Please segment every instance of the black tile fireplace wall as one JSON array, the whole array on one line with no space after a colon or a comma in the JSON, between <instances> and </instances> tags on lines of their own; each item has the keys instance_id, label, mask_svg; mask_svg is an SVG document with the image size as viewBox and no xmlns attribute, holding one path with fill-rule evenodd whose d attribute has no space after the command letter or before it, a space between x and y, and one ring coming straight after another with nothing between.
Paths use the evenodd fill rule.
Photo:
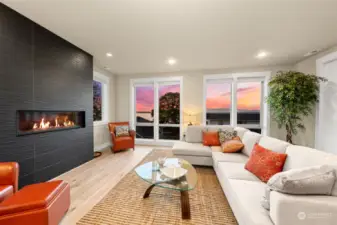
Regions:
<instances>
[{"instance_id":1,"label":"black tile fireplace wall","mask_svg":"<svg viewBox=\"0 0 337 225\"><path fill-rule=\"evenodd\" d=\"M20 186L48 180L77 166L93 158L93 121L92 114L93 96L92 92L93 72L93 60L92 56L4 5L0 2L0 162L15 161L20 164ZM86 128L16 137L16 110L25 110L86 111Z\"/></svg>"}]
</instances>

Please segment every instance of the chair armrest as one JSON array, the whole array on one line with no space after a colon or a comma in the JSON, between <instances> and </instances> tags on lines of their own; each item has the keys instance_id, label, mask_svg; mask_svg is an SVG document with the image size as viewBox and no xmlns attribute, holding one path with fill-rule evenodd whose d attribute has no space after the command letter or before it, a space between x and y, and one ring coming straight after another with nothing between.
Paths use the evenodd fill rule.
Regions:
<instances>
[{"instance_id":1,"label":"chair armrest","mask_svg":"<svg viewBox=\"0 0 337 225\"><path fill-rule=\"evenodd\" d=\"M19 168L19 164L15 162L0 162L0 185L9 185L13 186L13 189L14 193L18 190L18 186Z\"/></svg>"},{"instance_id":2,"label":"chair armrest","mask_svg":"<svg viewBox=\"0 0 337 225\"><path fill-rule=\"evenodd\" d=\"M114 143L116 139L116 136L114 132L110 132L112 141L112 143Z\"/></svg>"},{"instance_id":3,"label":"chair armrest","mask_svg":"<svg viewBox=\"0 0 337 225\"><path fill-rule=\"evenodd\" d=\"M136 131L132 130L129 131L130 136L134 138L136 135Z\"/></svg>"},{"instance_id":4,"label":"chair armrest","mask_svg":"<svg viewBox=\"0 0 337 225\"><path fill-rule=\"evenodd\" d=\"M274 191L270 192L270 217L275 225L288 225L292 224L301 225L318 225L322 224L329 225L333 225L337 219L337 197L333 196L303 195L293 195L285 194Z\"/></svg>"}]
</instances>

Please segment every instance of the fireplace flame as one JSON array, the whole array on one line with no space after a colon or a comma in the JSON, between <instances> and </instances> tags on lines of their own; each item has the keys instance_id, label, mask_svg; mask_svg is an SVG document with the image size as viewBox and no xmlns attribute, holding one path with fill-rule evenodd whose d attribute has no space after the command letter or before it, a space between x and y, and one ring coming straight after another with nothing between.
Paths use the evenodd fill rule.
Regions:
<instances>
[{"instance_id":1,"label":"fireplace flame","mask_svg":"<svg viewBox=\"0 0 337 225\"><path fill-rule=\"evenodd\" d=\"M69 120L68 117L68 116L61 118L61 119L57 116L54 121L55 122L55 126L52 126L50 121L46 121L45 117L44 119L43 117L39 123L34 123L33 128L33 130L40 129L45 129L59 127L65 127L74 126L75 124L74 122Z\"/></svg>"}]
</instances>

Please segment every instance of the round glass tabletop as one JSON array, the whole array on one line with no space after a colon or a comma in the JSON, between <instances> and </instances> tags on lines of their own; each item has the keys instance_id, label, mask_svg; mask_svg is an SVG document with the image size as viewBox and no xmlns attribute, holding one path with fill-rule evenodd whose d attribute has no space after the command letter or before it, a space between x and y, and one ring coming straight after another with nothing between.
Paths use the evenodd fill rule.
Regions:
<instances>
[{"instance_id":1,"label":"round glass tabletop","mask_svg":"<svg viewBox=\"0 0 337 225\"><path fill-rule=\"evenodd\" d=\"M197 183L197 174L195 168L187 161L182 159L174 158L166 158L165 162L163 167L171 167L171 166L184 168L188 171L184 176L177 179L173 179L166 176L158 169L158 164L156 161L148 162L137 167L135 171L140 178L152 185L158 186L164 188L182 191L186 191L194 189Z\"/></svg>"}]
</instances>

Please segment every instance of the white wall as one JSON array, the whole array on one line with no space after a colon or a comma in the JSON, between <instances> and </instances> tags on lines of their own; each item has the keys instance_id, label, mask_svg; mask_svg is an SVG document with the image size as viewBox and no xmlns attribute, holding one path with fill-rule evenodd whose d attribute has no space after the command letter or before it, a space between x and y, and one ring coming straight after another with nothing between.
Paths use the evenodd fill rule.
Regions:
<instances>
[{"instance_id":1,"label":"white wall","mask_svg":"<svg viewBox=\"0 0 337 225\"><path fill-rule=\"evenodd\" d=\"M313 109L313 115L311 115L304 119L304 124L306 128L306 132L299 132L299 134L295 136L294 141L295 144L308 146L310 147L314 147L315 145L315 125L316 109ZM294 65L294 70L308 74L316 74L316 60L324 56L337 51L337 46L335 46L331 48L318 54L301 61Z\"/></svg>"},{"instance_id":2,"label":"white wall","mask_svg":"<svg viewBox=\"0 0 337 225\"><path fill-rule=\"evenodd\" d=\"M115 92L116 76L111 73L96 66L94 66L94 71L106 76L110 78L108 98L109 107L108 105L109 110L108 121L105 122L107 123L94 124L94 150L97 151L101 150L111 145L111 141L109 132L107 122L110 122L115 121L115 101L116 97Z\"/></svg>"},{"instance_id":3,"label":"white wall","mask_svg":"<svg viewBox=\"0 0 337 225\"><path fill-rule=\"evenodd\" d=\"M271 71L273 76L278 70L289 70L293 68L292 66L279 66L277 67L263 67L253 68L231 69L226 69L207 71L199 71L183 72L167 73L131 75L122 75L116 76L116 93L118 93L116 100L116 121L129 121L130 113L129 109L130 107L130 80L132 79L154 77L158 77L183 76L183 108L184 116L188 113L196 114L196 118L198 123L202 123L203 95L203 79L204 75L217 74L221 74L237 72L248 72ZM274 122L271 123L270 135L278 138L285 139L285 135L279 130ZM186 123L187 121L183 121Z\"/></svg>"}]
</instances>

